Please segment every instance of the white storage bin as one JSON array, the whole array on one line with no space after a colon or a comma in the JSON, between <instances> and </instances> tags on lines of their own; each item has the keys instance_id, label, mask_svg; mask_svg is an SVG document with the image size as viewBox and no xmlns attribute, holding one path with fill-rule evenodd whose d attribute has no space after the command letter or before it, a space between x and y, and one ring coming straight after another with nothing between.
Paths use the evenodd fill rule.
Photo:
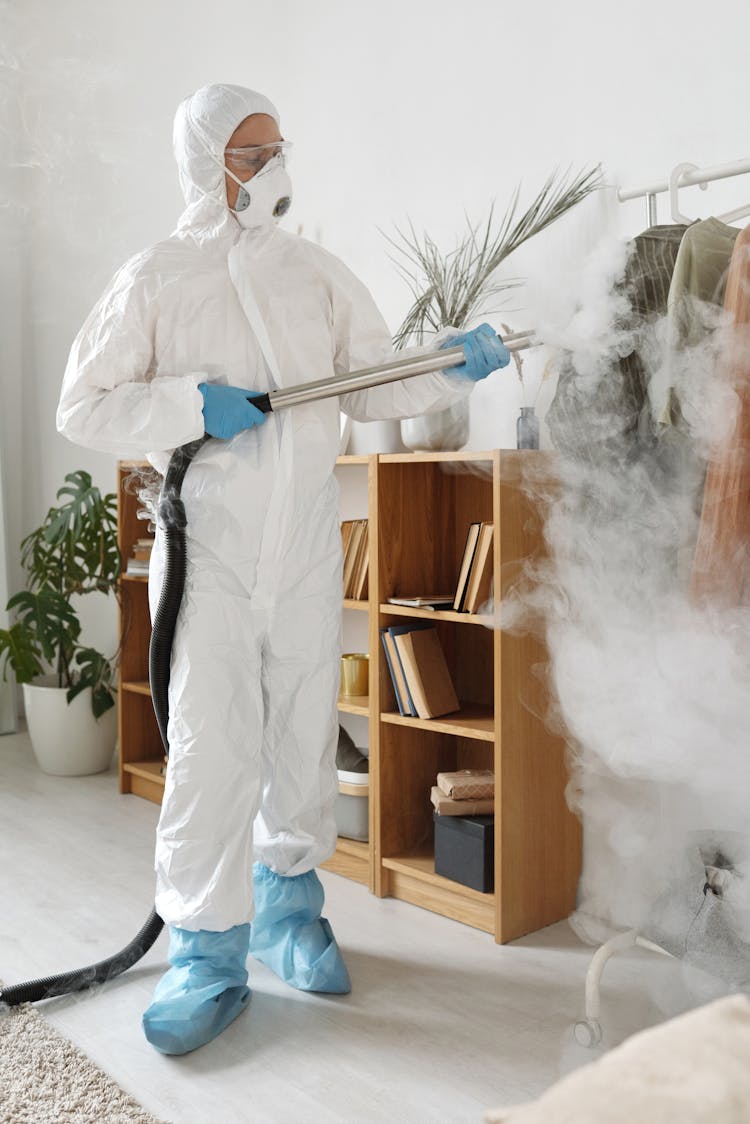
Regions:
<instances>
[{"instance_id":1,"label":"white storage bin","mask_svg":"<svg viewBox=\"0 0 750 1124\"><path fill-rule=\"evenodd\" d=\"M369 814L369 788L367 784L362 785L344 784L340 783L340 790L336 801L335 812L338 835L347 838L367 842L369 838L368 820ZM361 794L352 794L358 788L362 789Z\"/></svg>"}]
</instances>

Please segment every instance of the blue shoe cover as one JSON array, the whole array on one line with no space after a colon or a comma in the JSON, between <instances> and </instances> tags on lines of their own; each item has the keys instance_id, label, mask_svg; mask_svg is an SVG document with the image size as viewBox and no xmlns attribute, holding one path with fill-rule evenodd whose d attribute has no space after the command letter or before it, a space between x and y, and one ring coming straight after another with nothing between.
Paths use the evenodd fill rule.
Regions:
<instances>
[{"instance_id":1,"label":"blue shoe cover","mask_svg":"<svg viewBox=\"0 0 750 1124\"><path fill-rule=\"evenodd\" d=\"M170 938L168 960L172 966L157 984L152 1004L143 1015L143 1028L147 1040L161 1052L170 1055L185 1054L209 1042L224 1030L248 1004L251 993L246 985L248 977L246 967L250 926L244 923L225 931L190 931L175 927L169 927Z\"/></svg>"},{"instance_id":2,"label":"blue shoe cover","mask_svg":"<svg viewBox=\"0 0 750 1124\"><path fill-rule=\"evenodd\" d=\"M253 867L255 916L251 926L250 952L286 982L300 990L344 995L351 990L350 978L329 923L321 914L324 898L323 886L314 870L292 877L277 875L259 862Z\"/></svg>"}]
</instances>

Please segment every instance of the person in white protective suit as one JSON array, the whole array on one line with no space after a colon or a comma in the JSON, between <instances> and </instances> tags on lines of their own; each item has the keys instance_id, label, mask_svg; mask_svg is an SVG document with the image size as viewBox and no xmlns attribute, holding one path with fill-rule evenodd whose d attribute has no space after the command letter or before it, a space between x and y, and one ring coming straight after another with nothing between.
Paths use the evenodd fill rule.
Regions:
<instances>
[{"instance_id":1,"label":"person in white protective suit","mask_svg":"<svg viewBox=\"0 0 750 1124\"><path fill-rule=\"evenodd\" d=\"M507 364L509 352L487 326L450 340L464 344L465 365L265 416L247 400L257 393L382 363L393 357L390 333L365 287L332 254L276 225L292 196L277 111L265 97L239 86L211 85L186 98L175 115L174 147L187 206L173 235L131 259L117 274L73 343L58 407L58 430L74 442L131 459L145 456L163 473L173 449L208 434L218 439L204 444L188 471L182 492L186 510L188 570L172 652L169 694L169 764L156 844L156 909L170 929L169 964L143 1020L146 1037L164 1053L186 1053L216 1036L248 1003L246 960L249 951L296 988L333 993L349 992L350 980L329 923L322 915L323 891L315 870L334 850L342 563L335 463L339 440L339 407L358 421L406 417L449 406L470 392L474 381ZM164 561L158 527L148 585L152 614L159 600Z\"/></svg>"}]
</instances>

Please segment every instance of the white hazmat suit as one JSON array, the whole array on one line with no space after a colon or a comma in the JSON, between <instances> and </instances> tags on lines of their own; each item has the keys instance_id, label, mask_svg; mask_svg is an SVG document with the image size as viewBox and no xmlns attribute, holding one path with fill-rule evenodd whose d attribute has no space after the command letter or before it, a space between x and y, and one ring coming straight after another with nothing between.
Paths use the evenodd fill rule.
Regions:
<instances>
[{"instance_id":1,"label":"white hazmat suit","mask_svg":"<svg viewBox=\"0 0 750 1124\"><path fill-rule=\"evenodd\" d=\"M327 859L335 849L336 752L342 570L337 484L333 472L339 441L339 407L358 421L404 417L451 405L471 391L471 383L438 372L286 410L228 441L212 440L203 447L188 471L182 492L188 520L186 586L173 646L169 695L169 766L156 846L156 910L168 924L191 930L224 930L250 921L253 911L252 868L254 858L279 875L302 875ZM206 86L180 105L175 121L174 146L187 207L173 235L126 262L90 315L72 347L59 403L57 429L73 442L128 458L144 457L163 473L173 449L204 435L202 382L214 382L261 392L385 362L392 356L391 336L367 289L331 253L274 225L242 230L227 204L223 165L226 142L242 120L257 112L279 117L266 98L234 85ZM160 592L163 557L158 530L149 579L152 613Z\"/></svg>"}]
</instances>

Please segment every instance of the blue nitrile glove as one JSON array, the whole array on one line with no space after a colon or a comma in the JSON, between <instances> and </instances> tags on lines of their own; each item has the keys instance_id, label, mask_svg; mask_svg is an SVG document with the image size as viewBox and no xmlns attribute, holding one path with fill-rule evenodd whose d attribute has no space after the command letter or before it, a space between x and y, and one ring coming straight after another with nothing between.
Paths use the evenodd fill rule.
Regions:
<instances>
[{"instance_id":1,"label":"blue nitrile glove","mask_svg":"<svg viewBox=\"0 0 750 1124\"><path fill-rule=\"evenodd\" d=\"M454 375L473 382L480 381L496 370L505 367L509 364L511 356L508 348L504 345L490 325L486 323L467 333L455 336L441 345L441 350L459 345L464 347L465 363L459 366L447 368Z\"/></svg>"},{"instance_id":2,"label":"blue nitrile glove","mask_svg":"<svg viewBox=\"0 0 750 1124\"><path fill-rule=\"evenodd\" d=\"M228 440L243 430L261 425L266 420L266 415L247 400L260 394L241 388L210 383L201 383L198 387L204 399L203 412L206 433L210 436Z\"/></svg>"}]
</instances>

